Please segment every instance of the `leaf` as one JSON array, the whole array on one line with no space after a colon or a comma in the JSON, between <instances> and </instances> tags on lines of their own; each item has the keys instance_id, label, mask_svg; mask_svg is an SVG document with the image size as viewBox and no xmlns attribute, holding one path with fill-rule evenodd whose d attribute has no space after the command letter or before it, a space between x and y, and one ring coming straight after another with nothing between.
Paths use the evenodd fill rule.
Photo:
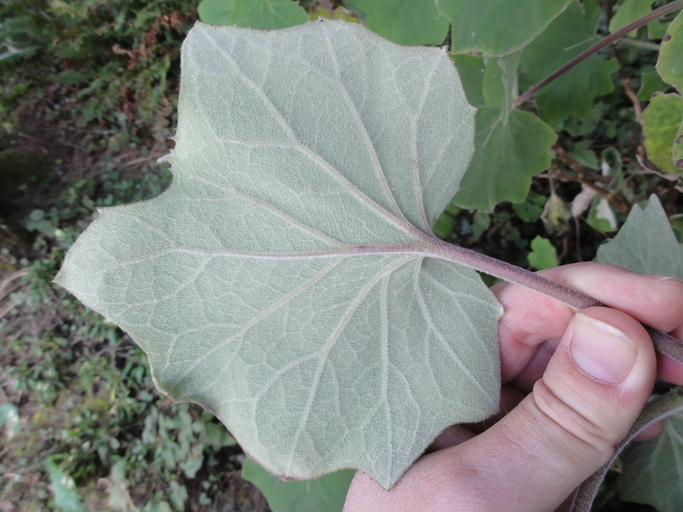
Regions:
<instances>
[{"instance_id":1,"label":"leaf","mask_svg":"<svg viewBox=\"0 0 683 512\"><path fill-rule=\"evenodd\" d=\"M679 413L667 419L664 433L651 440L632 444L625 450L623 478L620 488L620 497L625 500L653 505L661 512L677 512L683 499L683 467L680 462L683 451L683 415ZM596 261L621 266L639 274L666 275L683 279L683 245L679 244L658 198L652 194L646 207L634 206L625 223L614 239L598 249ZM679 406L683 404L678 396Z\"/></svg>"},{"instance_id":2,"label":"leaf","mask_svg":"<svg viewBox=\"0 0 683 512\"><path fill-rule=\"evenodd\" d=\"M473 115L450 59L442 49L402 47L385 41L357 24L322 20L281 31L266 32L198 24L183 45L177 145L169 157L175 179L169 190L152 201L101 210L99 217L73 245L56 280L88 305L125 329L147 353L156 385L175 400L197 402L216 414L250 456L275 475L288 478L312 478L344 468L362 469L389 488L447 425L486 418L498 408L499 380L497 321L502 309L474 271L449 262L452 246L435 238L429 229L453 196L472 152Z\"/></svg>"},{"instance_id":3,"label":"leaf","mask_svg":"<svg viewBox=\"0 0 683 512\"><path fill-rule=\"evenodd\" d=\"M202 0L199 5L198 10L201 20L205 23L216 25L236 25L240 27L248 27L256 29L275 29L289 27L305 23L309 20L308 15L304 9L299 6L298 2L290 0Z\"/></svg>"},{"instance_id":4,"label":"leaf","mask_svg":"<svg viewBox=\"0 0 683 512\"><path fill-rule=\"evenodd\" d=\"M537 270L541 270L558 266L559 264L555 247L551 243L548 239L538 236L536 236L531 242L531 247L532 251L527 256L528 261L531 266Z\"/></svg>"},{"instance_id":5,"label":"leaf","mask_svg":"<svg viewBox=\"0 0 683 512\"><path fill-rule=\"evenodd\" d=\"M583 51L597 42L600 38L596 33L601 9L594 0L587 0L580 6L578 2L574 2L548 26L548 28L526 47L523 52L520 65L531 83L538 83ZM618 64L615 59L605 61L594 55L585 60L539 91L535 96L541 118L548 123L560 121L571 115L578 117L582 117L588 114L593 106L595 97L611 93L614 89L610 74L618 70Z\"/></svg>"},{"instance_id":6,"label":"leaf","mask_svg":"<svg viewBox=\"0 0 683 512\"><path fill-rule=\"evenodd\" d=\"M618 8L616 12L610 21L609 28L610 33L613 33L642 17L646 15L652 10L651 7L654 0L625 0ZM635 37L637 33L637 29L628 33L629 37Z\"/></svg>"},{"instance_id":7,"label":"leaf","mask_svg":"<svg viewBox=\"0 0 683 512\"><path fill-rule=\"evenodd\" d=\"M515 110L510 111L507 125L501 121L499 107L485 107L478 110L476 117L475 154L454 198L453 203L464 208L472 209L491 210L500 202L505 200L517 203L524 201L529 189L532 177L546 169L551 161L551 147L557 137L553 130L532 113Z\"/></svg>"},{"instance_id":8,"label":"leaf","mask_svg":"<svg viewBox=\"0 0 683 512\"><path fill-rule=\"evenodd\" d=\"M619 494L622 500L652 505L660 512L679 512L683 501L683 464L683 415L677 414L667 419L662 433L653 439L632 444L626 451L624 458L625 470L622 475Z\"/></svg>"},{"instance_id":9,"label":"leaf","mask_svg":"<svg viewBox=\"0 0 683 512\"><path fill-rule=\"evenodd\" d=\"M483 90L484 86L484 79L486 68L483 57L463 54L451 54L451 58L455 65L463 85L469 103L477 107L484 106L486 103Z\"/></svg>"},{"instance_id":10,"label":"leaf","mask_svg":"<svg viewBox=\"0 0 683 512\"><path fill-rule=\"evenodd\" d=\"M394 42L405 45L421 45L425 44L436 45L443 44L447 34L449 26L448 20L439 14L433 0L355 0L354 5L367 13L367 27L381 36Z\"/></svg>"},{"instance_id":11,"label":"leaf","mask_svg":"<svg viewBox=\"0 0 683 512\"><path fill-rule=\"evenodd\" d=\"M81 498L76 489L75 483L72 477L61 470L55 462L57 456L53 455L47 458L45 462L46 469L50 478L50 488L53 495L54 505L56 507L64 512L86 512Z\"/></svg>"},{"instance_id":12,"label":"leaf","mask_svg":"<svg viewBox=\"0 0 683 512\"><path fill-rule=\"evenodd\" d=\"M683 12L678 14L671 23L663 40L657 64L657 70L665 81L673 85L683 95ZM683 171L683 120L681 120L677 131L674 140L672 159L674 172L678 172ZM667 164L667 168L672 169Z\"/></svg>"},{"instance_id":13,"label":"leaf","mask_svg":"<svg viewBox=\"0 0 683 512\"><path fill-rule=\"evenodd\" d=\"M667 217L657 197L652 194L646 207L634 206L624 224L613 240L598 249L596 260L603 263L607 263L619 266L640 274L666 275L683 279L683 245L679 244L672 230Z\"/></svg>"},{"instance_id":14,"label":"leaf","mask_svg":"<svg viewBox=\"0 0 683 512\"><path fill-rule=\"evenodd\" d=\"M674 165L672 148L677 138L683 115L683 97L678 94L655 94L652 98L649 105L642 113L639 120L643 128L644 145L649 159L663 171L670 173L677 173L681 171Z\"/></svg>"},{"instance_id":15,"label":"leaf","mask_svg":"<svg viewBox=\"0 0 683 512\"><path fill-rule=\"evenodd\" d=\"M342 512L347 493L355 472L351 470L344 470L329 474L318 479L307 481L293 481L285 482L272 475L252 460L246 458L242 472L242 477L256 485L264 494L272 512Z\"/></svg>"},{"instance_id":16,"label":"leaf","mask_svg":"<svg viewBox=\"0 0 683 512\"><path fill-rule=\"evenodd\" d=\"M670 87L663 81L657 71L653 70L651 71L646 71L641 74L641 86L637 94L637 99L640 101L649 101L652 95L657 92L663 92Z\"/></svg>"},{"instance_id":17,"label":"leaf","mask_svg":"<svg viewBox=\"0 0 683 512\"><path fill-rule=\"evenodd\" d=\"M663 80L672 85L683 95L683 13L681 11L671 23L663 40L656 67Z\"/></svg>"},{"instance_id":18,"label":"leaf","mask_svg":"<svg viewBox=\"0 0 683 512\"><path fill-rule=\"evenodd\" d=\"M452 51L457 54L477 51L489 56L500 56L515 52L528 44L547 27L550 22L570 4L571 0L519 0L512 2L505 0L489 0L485 2L473 0L435 0L439 13L449 19L452 25L451 37Z\"/></svg>"}]
</instances>

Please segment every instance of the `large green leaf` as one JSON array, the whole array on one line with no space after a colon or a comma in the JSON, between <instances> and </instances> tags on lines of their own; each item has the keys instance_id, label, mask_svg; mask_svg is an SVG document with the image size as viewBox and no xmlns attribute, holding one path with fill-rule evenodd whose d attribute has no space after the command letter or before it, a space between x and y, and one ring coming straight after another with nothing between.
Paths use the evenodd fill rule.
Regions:
<instances>
[{"instance_id":1,"label":"large green leaf","mask_svg":"<svg viewBox=\"0 0 683 512\"><path fill-rule=\"evenodd\" d=\"M312 478L343 468L360 468L389 488L447 424L483 419L498 408L499 370L496 328L501 308L475 272L448 261L453 247L433 237L430 228L454 194L472 153L473 115L449 57L442 49L408 48L386 42L358 24L322 20L286 30L269 32L199 25L191 31L182 49L182 79L176 147L168 158L174 173L173 185L153 201L104 210L69 251L57 280L88 305L128 331L147 353L156 384L173 399L198 402L219 416L248 454L275 475L291 478Z\"/></svg>"},{"instance_id":2,"label":"large green leaf","mask_svg":"<svg viewBox=\"0 0 683 512\"><path fill-rule=\"evenodd\" d=\"M247 459L244 464L242 472L242 477L256 485L265 496L272 512L342 512L347 493L355 472L351 470L344 470L326 475L318 479L305 481L291 481L285 482L272 475L252 460Z\"/></svg>"},{"instance_id":3,"label":"large green leaf","mask_svg":"<svg viewBox=\"0 0 683 512\"><path fill-rule=\"evenodd\" d=\"M613 33L642 17L649 13L652 9L653 0L625 0L618 8L616 12L610 21L609 27L609 31ZM629 36L633 37L637 34L637 30L629 32Z\"/></svg>"},{"instance_id":4,"label":"large green leaf","mask_svg":"<svg viewBox=\"0 0 683 512\"><path fill-rule=\"evenodd\" d=\"M199 5L198 11L202 21L213 25L236 25L242 27L248 27L256 29L274 29L290 27L307 22L309 18L305 10L299 6L298 2L291 0L202 0Z\"/></svg>"},{"instance_id":5,"label":"large green leaf","mask_svg":"<svg viewBox=\"0 0 683 512\"><path fill-rule=\"evenodd\" d=\"M662 43L657 65L657 69L663 79L677 88L677 90L683 95L683 11L672 22ZM683 171L683 119L680 124L674 139L673 146L672 163L676 173Z\"/></svg>"},{"instance_id":6,"label":"large green leaf","mask_svg":"<svg viewBox=\"0 0 683 512\"><path fill-rule=\"evenodd\" d=\"M623 479L620 485L620 496L625 500L653 505L661 512L679 512L683 500L683 415L678 414L668 418L664 431L657 437L646 442L635 443L628 447L623 456L624 464ZM666 275L683 279L683 245L679 244L657 197L653 195L645 208L634 207L622 228L612 241L600 247L596 259L601 262L621 266L639 274Z\"/></svg>"},{"instance_id":7,"label":"large green leaf","mask_svg":"<svg viewBox=\"0 0 683 512\"><path fill-rule=\"evenodd\" d=\"M505 200L517 203L521 202L526 198L532 177L546 169L550 163L552 155L551 147L557 136L552 129L532 113L515 110L510 111L507 124L501 118L500 107L485 107L478 110L476 117L475 154L452 202L461 207L471 209L491 210L500 202Z\"/></svg>"},{"instance_id":8,"label":"large green leaf","mask_svg":"<svg viewBox=\"0 0 683 512\"><path fill-rule=\"evenodd\" d=\"M677 16L671 23L664 38L658 59L657 65L657 69L663 79L675 87L683 95L683 11L677 15Z\"/></svg>"},{"instance_id":9,"label":"large green leaf","mask_svg":"<svg viewBox=\"0 0 683 512\"><path fill-rule=\"evenodd\" d=\"M601 9L594 0L587 0L581 4L574 2L548 26L549 27L524 49L520 65L531 84L539 82L600 39L596 34ZM562 120L571 115L582 117L588 114L593 106L595 97L612 92L614 88L610 75L618 69L618 63L613 59L605 61L594 55L585 60L539 91L535 97L541 118L550 123Z\"/></svg>"},{"instance_id":10,"label":"large green leaf","mask_svg":"<svg viewBox=\"0 0 683 512\"><path fill-rule=\"evenodd\" d=\"M477 51L489 56L500 56L512 53L524 47L543 31L554 18L565 9L572 0L517 0L513 2L506 0L435 0L438 11L452 23L451 39L453 53L462 53Z\"/></svg>"},{"instance_id":11,"label":"large green leaf","mask_svg":"<svg viewBox=\"0 0 683 512\"><path fill-rule=\"evenodd\" d=\"M674 93L670 94L655 94L652 98L649 105L642 113L639 120L643 128L644 145L647 151L648 158L664 172L673 173L682 172L674 163L675 153L671 152L675 144L681 145L680 137L681 121L683 117L683 96Z\"/></svg>"},{"instance_id":12,"label":"large green leaf","mask_svg":"<svg viewBox=\"0 0 683 512\"><path fill-rule=\"evenodd\" d=\"M420 45L424 44L439 45L443 43L447 35L449 24L448 20L439 14L433 0L356 0L353 4L367 13L367 27L381 36L397 43L407 45Z\"/></svg>"}]
</instances>

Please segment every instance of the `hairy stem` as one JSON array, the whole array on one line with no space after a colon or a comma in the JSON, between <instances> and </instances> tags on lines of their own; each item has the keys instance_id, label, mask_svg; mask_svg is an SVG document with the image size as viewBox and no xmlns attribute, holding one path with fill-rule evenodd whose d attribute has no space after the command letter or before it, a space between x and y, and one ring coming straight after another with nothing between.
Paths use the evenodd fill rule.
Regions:
<instances>
[{"instance_id":1,"label":"hairy stem","mask_svg":"<svg viewBox=\"0 0 683 512\"><path fill-rule=\"evenodd\" d=\"M649 426L674 414L683 412L683 387L674 387L670 392L654 399L647 404L626 436L617 447L613 456L603 467L582 483L575 495L570 512L590 512L599 488L609 469L626 446L641 432Z\"/></svg>"},{"instance_id":2,"label":"hairy stem","mask_svg":"<svg viewBox=\"0 0 683 512\"><path fill-rule=\"evenodd\" d=\"M435 248L436 254L444 259L456 262L506 281L517 284L560 301L576 310L592 307L607 307L605 304L589 296L548 279L538 274L483 254L458 246L444 242L438 241ZM661 353L683 363L683 342L668 334L648 326L645 326L652 339L655 349Z\"/></svg>"},{"instance_id":3,"label":"hairy stem","mask_svg":"<svg viewBox=\"0 0 683 512\"><path fill-rule=\"evenodd\" d=\"M528 90L517 98L512 104L513 108L522 104L534 96L541 89L586 59L630 32L648 23L653 20L670 13L683 8L683 0L678 0L665 5L651 12L626 26L610 35L586 50L571 60L559 69Z\"/></svg>"}]
</instances>

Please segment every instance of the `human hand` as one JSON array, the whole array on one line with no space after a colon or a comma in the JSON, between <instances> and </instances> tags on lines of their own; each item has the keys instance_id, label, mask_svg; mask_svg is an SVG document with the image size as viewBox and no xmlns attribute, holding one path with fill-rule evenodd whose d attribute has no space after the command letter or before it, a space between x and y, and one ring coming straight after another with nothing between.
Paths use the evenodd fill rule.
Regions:
<instances>
[{"instance_id":1,"label":"human hand","mask_svg":"<svg viewBox=\"0 0 683 512\"><path fill-rule=\"evenodd\" d=\"M643 323L683 339L683 282L636 275L616 267L594 263L582 263L541 271L546 277L594 297L611 308L592 308L576 313L566 305L517 285L502 282L492 288L505 311L498 325L502 378L501 413L482 425L449 427L432 445L432 452L418 460L389 492L365 474L358 471L349 491L343 512L466 512L481 511L532 512L564 510L574 489L608 461L649 398L656 377L675 384L683 384L683 365L655 352ZM643 437L656 435L656 427Z\"/></svg>"}]
</instances>

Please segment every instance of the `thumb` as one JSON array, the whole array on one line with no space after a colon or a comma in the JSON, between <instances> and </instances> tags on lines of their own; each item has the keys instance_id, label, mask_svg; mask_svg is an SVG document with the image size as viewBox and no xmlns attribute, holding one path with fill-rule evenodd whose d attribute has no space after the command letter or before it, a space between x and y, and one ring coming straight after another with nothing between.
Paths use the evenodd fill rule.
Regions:
<instances>
[{"instance_id":1,"label":"thumb","mask_svg":"<svg viewBox=\"0 0 683 512\"><path fill-rule=\"evenodd\" d=\"M484 433L456 446L438 451L420 459L390 492L384 491L367 476L359 473L351 486L345 512L360 511L368 512L412 510L439 511L443 510L532 512L551 511L559 507L578 485L608 461L645 404L653 387L656 371L656 359L650 338L642 325L625 313L607 308L592 308L576 314L569 324L543 376L535 385L533 391L510 413Z\"/></svg>"}]
</instances>

